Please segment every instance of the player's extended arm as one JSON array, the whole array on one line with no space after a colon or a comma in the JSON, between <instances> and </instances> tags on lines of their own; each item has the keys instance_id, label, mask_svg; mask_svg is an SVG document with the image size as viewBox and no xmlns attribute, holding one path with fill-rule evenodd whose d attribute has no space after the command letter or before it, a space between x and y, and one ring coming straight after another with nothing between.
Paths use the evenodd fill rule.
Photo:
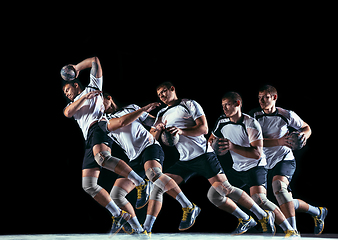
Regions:
<instances>
[{"instance_id":1,"label":"player's extended arm","mask_svg":"<svg viewBox=\"0 0 338 240\"><path fill-rule=\"evenodd\" d=\"M79 99L67 106L64 110L64 114L67 118L71 118L82 106L87 99L91 99L97 96L102 93L101 91L97 90L96 91L92 91L84 95Z\"/></svg>"},{"instance_id":2,"label":"player's extended arm","mask_svg":"<svg viewBox=\"0 0 338 240\"><path fill-rule=\"evenodd\" d=\"M149 112L160 105L161 104L156 102L154 103L148 104L148 105L141 108L135 111L118 118L114 118L110 119L107 125L107 128L110 132L118 129L122 127L126 126L130 124L137 119L144 113L142 112Z\"/></svg>"},{"instance_id":3,"label":"player's extended arm","mask_svg":"<svg viewBox=\"0 0 338 240\"><path fill-rule=\"evenodd\" d=\"M309 125L305 122L303 122L303 125L301 129L300 130L301 133L303 133L307 140L311 135L312 133L312 131Z\"/></svg>"},{"instance_id":4,"label":"player's extended arm","mask_svg":"<svg viewBox=\"0 0 338 240\"><path fill-rule=\"evenodd\" d=\"M91 69L91 73L94 77L98 78L102 77L102 70L100 62L98 58L99 57L91 57L93 58L88 58L84 60L76 65L70 65L73 66L75 68L76 72L76 77L78 77L79 72L83 70L89 68L93 68Z\"/></svg>"}]
</instances>

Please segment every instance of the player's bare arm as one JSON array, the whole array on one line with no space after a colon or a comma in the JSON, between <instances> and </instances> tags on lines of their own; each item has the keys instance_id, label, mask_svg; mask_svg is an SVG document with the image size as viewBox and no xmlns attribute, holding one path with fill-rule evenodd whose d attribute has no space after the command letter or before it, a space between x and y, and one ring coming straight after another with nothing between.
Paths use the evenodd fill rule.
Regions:
<instances>
[{"instance_id":1,"label":"player's bare arm","mask_svg":"<svg viewBox=\"0 0 338 240\"><path fill-rule=\"evenodd\" d=\"M83 70L89 68L93 68L91 69L91 73L94 77L98 78L102 77L102 70L100 62L98 58L96 57L91 57L93 58L88 58L84 60L76 65L71 65L75 68L76 72L76 77L78 76L79 72Z\"/></svg>"},{"instance_id":2,"label":"player's bare arm","mask_svg":"<svg viewBox=\"0 0 338 240\"><path fill-rule=\"evenodd\" d=\"M312 132L312 131L309 125L305 122L303 122L303 125L301 129L300 128L300 133L303 134L304 134L304 135L306 139L306 140L311 136Z\"/></svg>"},{"instance_id":3,"label":"player's bare arm","mask_svg":"<svg viewBox=\"0 0 338 240\"><path fill-rule=\"evenodd\" d=\"M231 150L245 157L249 158L260 159L262 155L263 151L263 140L257 140L250 143L250 147L243 147L232 143L230 140L226 139L225 144L225 149Z\"/></svg>"},{"instance_id":4,"label":"player's bare arm","mask_svg":"<svg viewBox=\"0 0 338 240\"><path fill-rule=\"evenodd\" d=\"M203 115L195 120L196 125L192 127L190 127L183 129L178 128L174 126L166 129L173 135L180 134L178 135L191 136L198 136L209 133L208 132L208 127L206 117Z\"/></svg>"},{"instance_id":5,"label":"player's bare arm","mask_svg":"<svg viewBox=\"0 0 338 240\"><path fill-rule=\"evenodd\" d=\"M145 112L149 112L151 111L160 105L160 103L156 102L147 105L135 111L125 115L119 118L114 118L110 119L108 123L107 128L109 131L113 131L128 125L137 119Z\"/></svg>"},{"instance_id":6,"label":"player's bare arm","mask_svg":"<svg viewBox=\"0 0 338 240\"><path fill-rule=\"evenodd\" d=\"M64 109L64 114L67 118L71 118L82 106L87 99L91 99L97 96L102 92L98 90L96 90L88 93L82 96L82 97L71 104Z\"/></svg>"},{"instance_id":7,"label":"player's bare arm","mask_svg":"<svg viewBox=\"0 0 338 240\"><path fill-rule=\"evenodd\" d=\"M156 140L158 140L160 136L162 131L165 130L166 126L166 122L164 123L162 122L162 118L159 118L154 126L150 129L150 133L153 135Z\"/></svg>"}]
</instances>

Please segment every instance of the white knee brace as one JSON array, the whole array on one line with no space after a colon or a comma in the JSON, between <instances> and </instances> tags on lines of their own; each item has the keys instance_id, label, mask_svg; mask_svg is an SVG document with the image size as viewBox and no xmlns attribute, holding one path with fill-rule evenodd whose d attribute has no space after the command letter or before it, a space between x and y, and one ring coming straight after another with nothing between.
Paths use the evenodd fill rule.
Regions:
<instances>
[{"instance_id":1,"label":"white knee brace","mask_svg":"<svg viewBox=\"0 0 338 240\"><path fill-rule=\"evenodd\" d=\"M280 206L288 202L294 201L291 195L288 191L287 188L287 184L282 181L278 180L272 182L272 188L275 196Z\"/></svg>"},{"instance_id":2,"label":"white knee brace","mask_svg":"<svg viewBox=\"0 0 338 240\"><path fill-rule=\"evenodd\" d=\"M155 182L162 174L163 176L163 174L160 168L158 167L152 167L154 168L150 168L146 170L146 175L151 182Z\"/></svg>"},{"instance_id":3,"label":"white knee brace","mask_svg":"<svg viewBox=\"0 0 338 240\"><path fill-rule=\"evenodd\" d=\"M226 196L232 199L233 201L238 202L238 201L241 197L243 192L244 191L240 189L231 185L228 181L223 181L225 182L215 182L212 186L217 192L223 196Z\"/></svg>"},{"instance_id":4,"label":"white knee brace","mask_svg":"<svg viewBox=\"0 0 338 240\"><path fill-rule=\"evenodd\" d=\"M267 210L274 211L277 207L276 205L269 200L267 199L266 194L262 193L257 193L253 195L252 194L252 198L262 209Z\"/></svg>"},{"instance_id":5,"label":"white knee brace","mask_svg":"<svg viewBox=\"0 0 338 240\"><path fill-rule=\"evenodd\" d=\"M102 187L97 184L98 178L92 177L82 177L82 187L86 193L87 193L93 197L94 198L102 189Z\"/></svg>"},{"instance_id":6,"label":"white knee brace","mask_svg":"<svg viewBox=\"0 0 338 240\"><path fill-rule=\"evenodd\" d=\"M227 200L227 198L216 191L214 187L210 187L209 191L208 192L207 196L210 202L214 204L217 208L218 207L224 204Z\"/></svg>"},{"instance_id":7,"label":"white knee brace","mask_svg":"<svg viewBox=\"0 0 338 240\"><path fill-rule=\"evenodd\" d=\"M117 158L112 156L111 155L109 151L103 151L98 153L97 153L94 158L99 165L107 169L115 172L115 168L120 160L120 159Z\"/></svg>"},{"instance_id":8,"label":"white knee brace","mask_svg":"<svg viewBox=\"0 0 338 240\"><path fill-rule=\"evenodd\" d=\"M117 206L121 208L130 202L126 199L126 195L129 194L125 190L119 187L115 186L114 185L111 191L110 195L112 199L116 204Z\"/></svg>"},{"instance_id":9,"label":"white knee brace","mask_svg":"<svg viewBox=\"0 0 338 240\"><path fill-rule=\"evenodd\" d=\"M154 187L152 191L151 192L150 196L150 200L154 200L156 201L163 202L163 195L164 191L160 188L158 186L154 185Z\"/></svg>"}]
</instances>

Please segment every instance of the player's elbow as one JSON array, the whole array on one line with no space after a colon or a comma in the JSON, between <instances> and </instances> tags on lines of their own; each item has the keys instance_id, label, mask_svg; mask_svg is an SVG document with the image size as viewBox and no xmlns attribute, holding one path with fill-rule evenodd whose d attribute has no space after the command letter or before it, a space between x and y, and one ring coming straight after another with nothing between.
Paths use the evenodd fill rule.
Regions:
<instances>
[{"instance_id":1,"label":"player's elbow","mask_svg":"<svg viewBox=\"0 0 338 240\"><path fill-rule=\"evenodd\" d=\"M208 135L208 126L206 126L204 125L201 130L202 130L202 134L206 135L207 133Z\"/></svg>"},{"instance_id":2,"label":"player's elbow","mask_svg":"<svg viewBox=\"0 0 338 240\"><path fill-rule=\"evenodd\" d=\"M70 109L65 109L64 112L65 117L70 118L73 116L69 110Z\"/></svg>"}]
</instances>

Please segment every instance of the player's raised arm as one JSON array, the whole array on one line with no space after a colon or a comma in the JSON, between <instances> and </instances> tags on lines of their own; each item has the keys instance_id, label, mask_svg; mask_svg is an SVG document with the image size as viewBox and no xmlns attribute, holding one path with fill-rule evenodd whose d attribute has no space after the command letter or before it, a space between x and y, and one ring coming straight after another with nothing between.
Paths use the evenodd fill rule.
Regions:
<instances>
[{"instance_id":1,"label":"player's raised arm","mask_svg":"<svg viewBox=\"0 0 338 240\"><path fill-rule=\"evenodd\" d=\"M76 71L76 77L77 77L80 71L89 68L93 68L91 69L91 73L94 77L98 78L102 77L102 70L100 62L98 58L99 57L91 57L93 58L88 58L84 60L76 65L73 65Z\"/></svg>"}]
</instances>

